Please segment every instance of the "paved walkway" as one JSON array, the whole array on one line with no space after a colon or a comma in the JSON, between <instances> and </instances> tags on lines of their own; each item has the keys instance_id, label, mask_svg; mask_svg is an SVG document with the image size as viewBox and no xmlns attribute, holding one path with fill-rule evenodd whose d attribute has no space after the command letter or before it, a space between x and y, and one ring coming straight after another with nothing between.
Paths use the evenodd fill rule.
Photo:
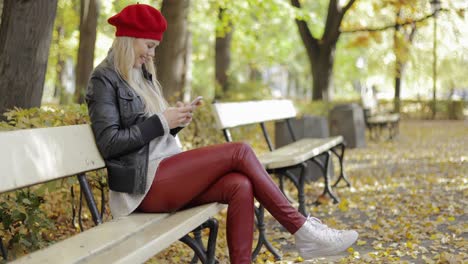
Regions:
<instances>
[{"instance_id":1,"label":"paved walkway","mask_svg":"<svg viewBox=\"0 0 468 264\"><path fill-rule=\"evenodd\" d=\"M305 262L306 263L468 263L468 121L402 121L400 136L393 141L377 142L367 142L367 148L351 149L346 155L346 171L354 185L352 189L345 188L336 190L343 201L339 205L327 204L316 207L312 205L308 207L311 214L320 218L328 225L340 228L352 228L359 231L360 237L357 244L342 255ZM300 261L292 246L292 240L274 220L269 218L269 226L275 226L276 232L270 233L277 247L281 247L284 256L282 260L275 263L289 263ZM320 189L318 185L308 190L309 197L315 197Z\"/></svg>"}]
</instances>

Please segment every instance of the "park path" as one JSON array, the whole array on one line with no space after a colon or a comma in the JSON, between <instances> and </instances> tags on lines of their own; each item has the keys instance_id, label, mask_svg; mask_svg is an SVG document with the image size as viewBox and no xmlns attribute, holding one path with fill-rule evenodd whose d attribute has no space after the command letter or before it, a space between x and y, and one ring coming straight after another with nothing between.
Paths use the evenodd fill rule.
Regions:
<instances>
[{"instance_id":1,"label":"park path","mask_svg":"<svg viewBox=\"0 0 468 264\"><path fill-rule=\"evenodd\" d=\"M468 263L468 121L403 121L400 126L400 135L395 140L374 142L368 140L366 148L350 149L346 154L346 171L353 184L353 189L341 188L336 191L342 199L339 205L327 204L316 207L312 205L308 207L311 214L320 218L330 226L342 228L352 228L359 231L360 237L357 244L345 254L306 262L307 263ZM282 246L283 260L276 263L291 263L299 260L290 245L293 240L275 239ZM318 184L308 190L309 197L317 197ZM280 237L274 232L272 237ZM276 230L282 229L276 225ZM276 224L271 220L270 225Z\"/></svg>"}]
</instances>

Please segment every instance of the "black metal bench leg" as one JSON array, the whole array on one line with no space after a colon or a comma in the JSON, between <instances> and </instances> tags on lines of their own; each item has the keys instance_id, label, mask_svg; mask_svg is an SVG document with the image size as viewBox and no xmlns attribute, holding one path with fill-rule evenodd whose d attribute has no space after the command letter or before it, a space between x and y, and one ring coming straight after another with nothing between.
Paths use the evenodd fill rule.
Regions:
<instances>
[{"instance_id":1,"label":"black metal bench leg","mask_svg":"<svg viewBox=\"0 0 468 264\"><path fill-rule=\"evenodd\" d=\"M207 257L203 247L193 238L191 237L188 234L183 237L179 240L189 246L195 253L199 260L203 263L207 263Z\"/></svg>"},{"instance_id":2,"label":"black metal bench leg","mask_svg":"<svg viewBox=\"0 0 468 264\"><path fill-rule=\"evenodd\" d=\"M395 138L398 135L399 129L398 125L399 127L398 121L394 122L392 122L389 127L389 139L391 139Z\"/></svg>"},{"instance_id":3,"label":"black metal bench leg","mask_svg":"<svg viewBox=\"0 0 468 264\"><path fill-rule=\"evenodd\" d=\"M203 249L204 252L205 250L201 237L201 232L202 228L201 226L192 231L192 232L194 235L194 239ZM190 263L193 264L197 263L198 261L199 260L197 255L195 253Z\"/></svg>"},{"instance_id":4,"label":"black metal bench leg","mask_svg":"<svg viewBox=\"0 0 468 264\"><path fill-rule=\"evenodd\" d=\"M291 204L295 203L296 201L285 192L284 185L284 177L285 177L283 173L277 173L275 174L279 179L279 187L281 191L283 194Z\"/></svg>"},{"instance_id":5,"label":"black metal bench leg","mask_svg":"<svg viewBox=\"0 0 468 264\"><path fill-rule=\"evenodd\" d=\"M197 263L199 259L203 264L213 264L217 263L215 256L216 243L218 231L218 223L216 219L210 218L204 223L193 231L194 233L194 239L187 234L179 240L184 243L190 247L194 251L195 255L192 259L190 263ZM202 243L201 236L201 230L205 228L210 228L209 235L206 251Z\"/></svg>"},{"instance_id":6,"label":"black metal bench leg","mask_svg":"<svg viewBox=\"0 0 468 264\"><path fill-rule=\"evenodd\" d=\"M208 228L210 228L210 231L207 246L207 262L208 264L212 264L217 263L217 261L215 257L216 245L218 230L218 222L216 219L212 218L205 222L205 223Z\"/></svg>"},{"instance_id":7,"label":"black metal bench leg","mask_svg":"<svg viewBox=\"0 0 468 264\"><path fill-rule=\"evenodd\" d=\"M98 225L102 223L102 219L97 207L95 200L90 187L86 179L86 177L84 173L78 175L78 178L80 185L82 193L84 193L88 207L92 215L93 220L96 225Z\"/></svg>"},{"instance_id":8,"label":"black metal bench leg","mask_svg":"<svg viewBox=\"0 0 468 264\"><path fill-rule=\"evenodd\" d=\"M256 222L259 235L258 238L257 244L253 252L251 257L254 262L259 253L264 244L267 249L267 250L271 252L276 260L281 260L281 257L276 251L267 239L265 234L264 213L264 208L261 204L258 208L255 208Z\"/></svg>"},{"instance_id":9,"label":"black metal bench leg","mask_svg":"<svg viewBox=\"0 0 468 264\"><path fill-rule=\"evenodd\" d=\"M304 190L307 165L307 164L308 163L304 162L300 164L301 171L298 179L292 172L287 169L282 171L281 174L288 177L293 183L295 186L297 190L298 207L298 211L305 216L306 216L305 196L305 192ZM288 200L292 203L291 199L290 199L285 195Z\"/></svg>"},{"instance_id":10,"label":"black metal bench leg","mask_svg":"<svg viewBox=\"0 0 468 264\"><path fill-rule=\"evenodd\" d=\"M338 203L340 201L338 197L334 194L331 188L329 179L328 170L328 165L331 155L330 150L323 154L325 154L325 159L323 163L323 164L316 158L311 159L321 168L324 179L324 183L325 183L324 189L322 195L324 195L328 194L332 198L334 203ZM314 203L317 204L321 204L318 200Z\"/></svg>"},{"instance_id":11,"label":"black metal bench leg","mask_svg":"<svg viewBox=\"0 0 468 264\"><path fill-rule=\"evenodd\" d=\"M299 206L298 211L305 216L306 216L305 196L304 188L305 184L306 168L306 163L303 163L302 166L299 180L298 185L298 198Z\"/></svg>"},{"instance_id":12,"label":"black metal bench leg","mask_svg":"<svg viewBox=\"0 0 468 264\"><path fill-rule=\"evenodd\" d=\"M336 187L341 180L343 180L346 182L346 186L351 188L351 184L344 171L344 161L345 147L347 147L343 143L339 145L340 147L340 151L342 152L338 153L335 149L330 150L338 157L339 161L340 169L340 176L332 186L332 187Z\"/></svg>"}]
</instances>

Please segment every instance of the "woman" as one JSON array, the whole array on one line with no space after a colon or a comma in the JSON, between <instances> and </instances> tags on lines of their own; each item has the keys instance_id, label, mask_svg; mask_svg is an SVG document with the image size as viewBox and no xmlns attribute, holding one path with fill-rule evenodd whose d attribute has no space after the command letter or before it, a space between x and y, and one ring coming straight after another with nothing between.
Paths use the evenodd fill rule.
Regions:
<instances>
[{"instance_id":1,"label":"woman","mask_svg":"<svg viewBox=\"0 0 468 264\"><path fill-rule=\"evenodd\" d=\"M168 106L161 94L161 88L155 77L153 62L154 53L162 38L167 26L166 20L159 11L149 5L135 4L127 7L107 21L116 27L116 37L107 57L93 72L88 86L87 99L92 126L98 147L106 162L109 178L111 211L114 217L126 216L136 210L147 212L169 212L192 206L213 202L228 203L227 226L227 238L231 263L250 263L254 226L254 197L296 238L296 247L304 258L318 257L337 253L344 250L356 241L358 234L354 231L340 231L329 228L315 218L306 218L292 207L264 169L249 146L242 143L229 143L181 152L173 136L192 120L192 113L197 106L178 102L175 107Z\"/></svg>"}]
</instances>

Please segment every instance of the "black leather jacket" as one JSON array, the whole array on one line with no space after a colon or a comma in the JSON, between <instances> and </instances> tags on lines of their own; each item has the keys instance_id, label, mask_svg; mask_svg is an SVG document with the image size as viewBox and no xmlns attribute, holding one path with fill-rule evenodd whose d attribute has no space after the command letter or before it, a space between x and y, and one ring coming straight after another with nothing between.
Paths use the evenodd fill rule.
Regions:
<instances>
[{"instance_id":1,"label":"black leather jacket","mask_svg":"<svg viewBox=\"0 0 468 264\"><path fill-rule=\"evenodd\" d=\"M113 191L141 194L145 192L148 162L149 142L156 137L164 135L163 125L158 115L149 117L144 114L144 105L141 98L133 91L114 69L111 52L108 57L93 70L87 89L86 100L94 134L98 148L106 163L109 186ZM177 128L170 131L174 135L182 128ZM143 69L145 78L151 79L150 75Z\"/></svg>"}]
</instances>

